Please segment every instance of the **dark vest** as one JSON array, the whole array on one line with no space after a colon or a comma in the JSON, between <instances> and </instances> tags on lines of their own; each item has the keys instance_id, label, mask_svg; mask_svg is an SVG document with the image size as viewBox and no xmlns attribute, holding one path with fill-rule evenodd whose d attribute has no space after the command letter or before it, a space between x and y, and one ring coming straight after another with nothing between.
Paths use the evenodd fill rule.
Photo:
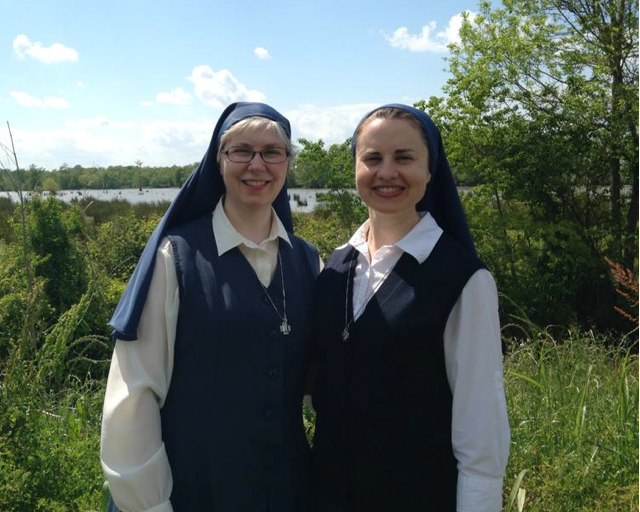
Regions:
<instances>
[{"instance_id":1,"label":"dark vest","mask_svg":"<svg viewBox=\"0 0 640 512\"><path fill-rule=\"evenodd\" d=\"M340 337L345 324L345 306L348 269L352 267L349 283L348 318L352 318L352 294L356 260L355 249L348 247L334 253L316 283L316 328L318 371L313 397L317 418L314 442L314 479L316 510L324 512L430 512L456 512L457 469L451 443L451 417L452 397L445 370L443 335L448 316L468 280L483 264L444 233L426 261L421 265L410 255L404 254L352 327L350 337L345 343Z\"/></svg>"},{"instance_id":2,"label":"dark vest","mask_svg":"<svg viewBox=\"0 0 640 512\"><path fill-rule=\"evenodd\" d=\"M283 241L279 244L285 284L287 316L293 332L286 336L279 331L281 321L270 303L249 263L237 248L218 258L210 214L168 232L174 251L179 286L180 302L172 377L167 397L161 412L162 434L173 476L172 504L176 512L218 511L251 512L275 511L298 512L307 509L310 455L302 420L301 405L310 354L310 319L317 253L309 244L291 235L293 249ZM268 292L281 314L283 310L282 283L279 264Z\"/></svg>"}]
</instances>

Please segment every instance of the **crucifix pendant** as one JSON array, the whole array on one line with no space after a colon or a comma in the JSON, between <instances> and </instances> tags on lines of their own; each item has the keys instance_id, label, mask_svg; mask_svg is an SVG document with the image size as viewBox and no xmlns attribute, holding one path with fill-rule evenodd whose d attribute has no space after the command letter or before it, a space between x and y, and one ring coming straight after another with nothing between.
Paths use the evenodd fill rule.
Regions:
<instances>
[{"instance_id":1,"label":"crucifix pendant","mask_svg":"<svg viewBox=\"0 0 640 512\"><path fill-rule=\"evenodd\" d=\"M349 326L345 326L341 334L342 340L343 341L345 342L348 341L349 337L350 337Z\"/></svg>"},{"instance_id":2,"label":"crucifix pendant","mask_svg":"<svg viewBox=\"0 0 640 512\"><path fill-rule=\"evenodd\" d=\"M291 327L288 323L287 319L284 319L281 325L280 326L280 332L284 335L289 335L291 331Z\"/></svg>"}]
</instances>

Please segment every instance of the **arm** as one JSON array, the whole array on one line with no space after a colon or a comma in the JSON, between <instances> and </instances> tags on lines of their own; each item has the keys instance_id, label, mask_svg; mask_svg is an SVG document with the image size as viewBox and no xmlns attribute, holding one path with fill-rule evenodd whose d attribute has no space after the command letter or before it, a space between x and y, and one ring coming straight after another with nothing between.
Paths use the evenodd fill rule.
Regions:
<instances>
[{"instance_id":1,"label":"arm","mask_svg":"<svg viewBox=\"0 0 640 512\"><path fill-rule=\"evenodd\" d=\"M499 512L502 508L502 485L509 452L510 437L503 383L502 359L497 292L494 280L487 270L479 270L470 278L448 318L444 336L446 370L453 396L452 417L452 445L458 463L457 512Z\"/></svg>"},{"instance_id":2,"label":"arm","mask_svg":"<svg viewBox=\"0 0 640 512\"><path fill-rule=\"evenodd\" d=\"M161 435L160 410L167 393L173 367L173 348L179 300L177 281L170 243L165 239L158 250L152 281L138 328L138 340L131 342L117 340L108 379L103 414L101 444L101 463L110 485L110 491L117 506L125 512L173 512L169 498L172 488L172 476Z\"/></svg>"}]
</instances>

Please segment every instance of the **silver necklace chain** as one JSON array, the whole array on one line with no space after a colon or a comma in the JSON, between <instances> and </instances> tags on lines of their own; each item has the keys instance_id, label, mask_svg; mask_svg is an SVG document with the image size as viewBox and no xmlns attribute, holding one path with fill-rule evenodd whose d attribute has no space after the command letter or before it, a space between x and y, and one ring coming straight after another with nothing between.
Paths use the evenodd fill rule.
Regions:
<instances>
[{"instance_id":1,"label":"silver necklace chain","mask_svg":"<svg viewBox=\"0 0 640 512\"><path fill-rule=\"evenodd\" d=\"M283 304L283 315L281 315L266 288L258 278L258 280L263 290L271 305L279 317L282 321L280 328L280 332L284 335L289 335L291 332L291 327L288 322L286 308L286 296L283 273L283 266L279 250L278 253L278 261L280 269L281 281L282 286Z\"/></svg>"},{"instance_id":2,"label":"silver necklace chain","mask_svg":"<svg viewBox=\"0 0 640 512\"><path fill-rule=\"evenodd\" d=\"M385 272L380 280L371 293L366 294L363 302L360 306L357 311L354 311L351 321L348 320L348 302L351 286L351 273L354 261L358 255L358 251L354 247L354 252L351 258L348 271L345 298L345 318L344 327L341 333L342 341L347 342L350 337L350 326L354 323L358 316L366 307L368 303L385 281L393 268L393 266ZM373 268L371 264L367 285L367 290L368 290L373 272Z\"/></svg>"}]
</instances>

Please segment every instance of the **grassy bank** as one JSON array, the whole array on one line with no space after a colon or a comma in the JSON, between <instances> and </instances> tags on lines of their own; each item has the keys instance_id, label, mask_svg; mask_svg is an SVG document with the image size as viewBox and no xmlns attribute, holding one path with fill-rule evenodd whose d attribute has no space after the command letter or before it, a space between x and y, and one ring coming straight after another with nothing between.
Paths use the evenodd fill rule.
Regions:
<instances>
[{"instance_id":1,"label":"grassy bank","mask_svg":"<svg viewBox=\"0 0 640 512\"><path fill-rule=\"evenodd\" d=\"M509 352L505 359L505 382L512 433L511 455L505 480L505 510L552 512L584 511L595 512L626 512L637 510L638 498L638 357L611 347L610 343L591 334L570 332L557 341L544 333L523 341L508 341ZM0 492L0 512L67 511L102 510L102 480L98 459L98 450L103 383L70 383L65 394L52 395L30 385L29 368L18 371L5 366L0 384Z\"/></svg>"}]
</instances>

